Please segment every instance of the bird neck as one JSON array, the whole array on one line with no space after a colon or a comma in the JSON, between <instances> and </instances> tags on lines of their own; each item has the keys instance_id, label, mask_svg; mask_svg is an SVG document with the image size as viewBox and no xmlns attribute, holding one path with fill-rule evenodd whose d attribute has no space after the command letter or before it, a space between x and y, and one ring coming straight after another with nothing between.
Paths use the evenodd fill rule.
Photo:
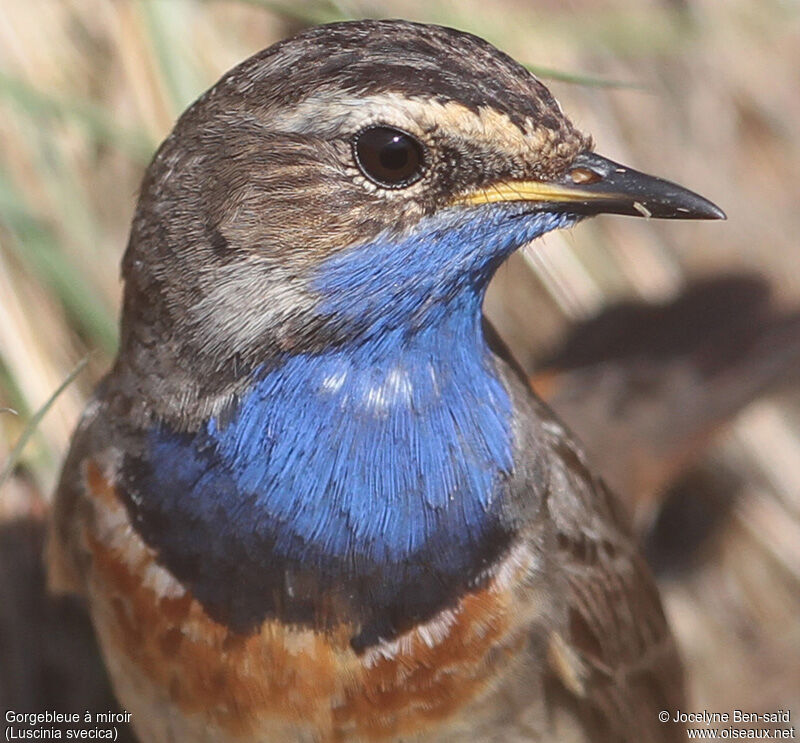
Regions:
<instances>
[{"instance_id":1,"label":"bird neck","mask_svg":"<svg viewBox=\"0 0 800 743\"><path fill-rule=\"evenodd\" d=\"M500 483L511 470L511 405L481 331L480 315L470 316L465 306L445 316L440 324L409 333L399 330L365 342L343 345L323 353L295 355L259 378L241 402L232 420L224 426L211 419L206 433L237 481L237 492L257 494L254 518L271 521L283 531L277 547L287 556L309 560L314 553L323 561L358 556L376 565L408 560L448 530L451 546L479 541Z\"/></svg>"},{"instance_id":2,"label":"bird neck","mask_svg":"<svg viewBox=\"0 0 800 743\"><path fill-rule=\"evenodd\" d=\"M299 622L354 621L359 628L354 647L391 635L438 610L455 596L474 585L508 545L512 533L503 510L513 469L514 436L513 411L509 394L482 333L481 304L485 288L502 251L482 253L480 241L460 242L446 231L437 233L452 242L405 242L403 260L382 243L346 251L321 267L315 281L322 308L339 327L341 341L321 351L287 355L255 372L246 390L224 417L211 416L196 432L177 432L163 426L148 433L142 456L126 463L127 503L144 538L211 612L244 629L271 615ZM432 276L406 265L414 255L438 273ZM332 607L338 618L321 616Z\"/></svg>"},{"instance_id":3,"label":"bird neck","mask_svg":"<svg viewBox=\"0 0 800 743\"><path fill-rule=\"evenodd\" d=\"M318 312L329 317L332 326L352 344L368 343L374 348L402 344L402 340L418 334L452 336L452 318L463 325L460 333L478 334L481 308L486 289L497 267L517 248L547 232L575 223L575 216L552 213L524 213L515 205L504 208L476 209L468 219L457 209L445 210L422 220L406 235L382 234L367 244L351 247L329 257L312 273L311 288L321 296Z\"/></svg>"},{"instance_id":4,"label":"bird neck","mask_svg":"<svg viewBox=\"0 0 800 743\"><path fill-rule=\"evenodd\" d=\"M567 221L561 215L527 213L500 230L495 213L476 213L470 220L456 210L425 219L405 236L384 235L369 243L343 251L319 265L311 284L322 297L317 311L335 324L341 341L322 351L289 355L256 379L225 426L212 418L206 432L236 480L238 492L256 494L257 523L271 522L283 531L277 545L286 557L310 560L309 549L323 561L356 556L378 565L411 561L440 537L464 556L480 541L501 488L512 469L512 411L509 397L483 335L481 306L487 284L497 265L519 244Z\"/></svg>"},{"instance_id":5,"label":"bird neck","mask_svg":"<svg viewBox=\"0 0 800 743\"><path fill-rule=\"evenodd\" d=\"M180 433L163 426L148 433L139 458L129 458L125 468L127 504L142 536L212 615L245 632L270 616L313 626L344 622L356 626L353 647L365 647L430 617L475 583L507 546L510 535L501 514L513 462L512 410L509 396L482 336L479 317L465 312L474 298L444 317L443 323L380 341L345 344L321 353L293 355L255 377L249 389L224 420L213 417L196 433Z\"/></svg>"}]
</instances>

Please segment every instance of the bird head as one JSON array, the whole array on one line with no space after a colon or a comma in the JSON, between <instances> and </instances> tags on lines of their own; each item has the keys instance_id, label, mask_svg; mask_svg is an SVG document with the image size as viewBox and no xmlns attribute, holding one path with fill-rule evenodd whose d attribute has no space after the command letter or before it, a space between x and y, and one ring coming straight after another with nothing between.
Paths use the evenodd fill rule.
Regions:
<instances>
[{"instance_id":1,"label":"bird head","mask_svg":"<svg viewBox=\"0 0 800 743\"><path fill-rule=\"evenodd\" d=\"M121 355L159 379L161 397L170 383L197 392L226 390L242 372L284 354L314 352L338 344L374 341L383 334L424 327L460 307L479 316L483 291L496 267L512 251L550 229L567 226L585 216L603 212L671 218L719 218L725 215L713 204L681 187L637 172L594 154L591 139L574 128L545 86L525 68L480 38L447 28L396 21L362 21L317 27L266 49L232 70L185 112L151 164L144 181L123 269L126 285Z\"/></svg>"}]
</instances>

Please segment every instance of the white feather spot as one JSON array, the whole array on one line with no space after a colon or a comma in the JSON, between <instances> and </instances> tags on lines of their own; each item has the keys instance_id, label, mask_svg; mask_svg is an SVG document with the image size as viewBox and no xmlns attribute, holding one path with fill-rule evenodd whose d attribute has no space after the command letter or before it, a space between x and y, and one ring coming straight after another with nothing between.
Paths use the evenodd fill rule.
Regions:
<instances>
[{"instance_id":1,"label":"white feather spot","mask_svg":"<svg viewBox=\"0 0 800 743\"><path fill-rule=\"evenodd\" d=\"M347 375L345 371L341 371L327 376L323 379L322 386L325 391L332 392L337 392L342 388L346 380Z\"/></svg>"}]
</instances>

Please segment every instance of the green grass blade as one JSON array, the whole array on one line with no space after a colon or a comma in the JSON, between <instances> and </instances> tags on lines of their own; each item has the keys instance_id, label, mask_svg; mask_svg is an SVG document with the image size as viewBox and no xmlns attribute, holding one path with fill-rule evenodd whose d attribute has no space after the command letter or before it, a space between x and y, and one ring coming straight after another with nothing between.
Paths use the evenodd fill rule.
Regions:
<instances>
[{"instance_id":1,"label":"green grass blade","mask_svg":"<svg viewBox=\"0 0 800 743\"><path fill-rule=\"evenodd\" d=\"M192 10L184 4L176 2L159 2L155 0L150 0L139 4L143 15L149 37L158 65L158 70L168 95L173 114L177 117L183 110L199 96L203 89L203 85L181 46L185 21L184 15Z\"/></svg>"},{"instance_id":2,"label":"green grass blade","mask_svg":"<svg viewBox=\"0 0 800 743\"><path fill-rule=\"evenodd\" d=\"M286 18L308 25L315 25L344 20L348 17L333 4L328 2L305 4L298 2L281 2L277 0L234 0L239 3L259 7Z\"/></svg>"},{"instance_id":3,"label":"green grass blade","mask_svg":"<svg viewBox=\"0 0 800 743\"><path fill-rule=\"evenodd\" d=\"M41 407L34 414L25 426L0 473L0 490L10 477L23 452L26 445L36 431L40 422L61 394L77 377L87 365L89 358L88 356L82 359Z\"/></svg>"},{"instance_id":4,"label":"green grass blade","mask_svg":"<svg viewBox=\"0 0 800 743\"><path fill-rule=\"evenodd\" d=\"M538 77L573 84L592 87L616 88L642 90L645 91L649 89L646 85L640 83L623 81L605 78L596 77L579 73L570 73L547 67L525 63L524 65L527 69Z\"/></svg>"}]
</instances>

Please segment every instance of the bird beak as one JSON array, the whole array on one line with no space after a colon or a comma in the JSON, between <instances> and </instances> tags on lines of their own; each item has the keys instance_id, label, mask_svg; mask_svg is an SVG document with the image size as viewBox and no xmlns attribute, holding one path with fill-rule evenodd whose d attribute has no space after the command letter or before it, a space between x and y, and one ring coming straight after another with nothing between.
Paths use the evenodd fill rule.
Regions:
<instances>
[{"instance_id":1,"label":"bird beak","mask_svg":"<svg viewBox=\"0 0 800 743\"><path fill-rule=\"evenodd\" d=\"M575 159L562 177L553 181L519 180L500 181L459 197L457 203L473 205L504 202L532 202L545 208L585 215L605 213L671 219L726 219L725 213L710 201L691 191L671 182L636 171L591 152L583 152Z\"/></svg>"}]
</instances>

